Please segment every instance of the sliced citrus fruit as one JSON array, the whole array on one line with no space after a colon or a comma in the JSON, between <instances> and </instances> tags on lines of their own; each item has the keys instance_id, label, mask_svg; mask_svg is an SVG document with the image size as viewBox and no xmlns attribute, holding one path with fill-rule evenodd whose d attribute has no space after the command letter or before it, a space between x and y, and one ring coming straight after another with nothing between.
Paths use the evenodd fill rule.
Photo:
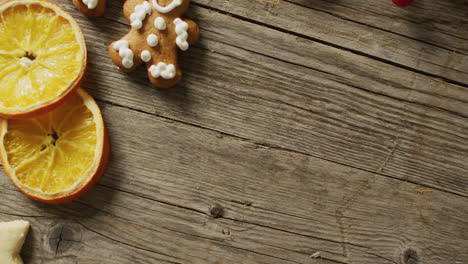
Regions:
<instances>
[{"instance_id":1,"label":"sliced citrus fruit","mask_svg":"<svg viewBox=\"0 0 468 264\"><path fill-rule=\"evenodd\" d=\"M50 112L31 119L18 119L2 120L1 127L0 149L2 162L4 169L15 185L27 195L34 199L49 203L66 203L78 198L92 188L101 177L107 162L109 148L107 135L99 107L88 93L80 88L67 101Z\"/></svg>"},{"instance_id":2,"label":"sliced citrus fruit","mask_svg":"<svg viewBox=\"0 0 468 264\"><path fill-rule=\"evenodd\" d=\"M84 74L87 60L86 47L83 35L76 21L68 14L56 5L43 0L11 0L0 4L0 115L11 118L24 118L48 111L55 107L78 86Z\"/></svg>"}]
</instances>

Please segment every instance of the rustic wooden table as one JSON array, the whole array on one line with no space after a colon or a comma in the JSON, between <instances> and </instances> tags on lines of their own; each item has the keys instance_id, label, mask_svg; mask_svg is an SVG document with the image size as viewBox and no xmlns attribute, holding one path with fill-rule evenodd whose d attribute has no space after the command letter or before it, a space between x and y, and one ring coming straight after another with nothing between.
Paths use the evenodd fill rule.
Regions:
<instances>
[{"instance_id":1,"label":"rustic wooden table","mask_svg":"<svg viewBox=\"0 0 468 264\"><path fill-rule=\"evenodd\" d=\"M92 192L71 204L52 206L30 200L17 190L4 173L0 174L0 220L26 219L32 227L22 253L26 263L245 263L339 263L468 264L468 5L462 0L418 0L408 9L397 8L387 0L193 0L187 16L197 22L201 29L201 40L179 59L185 74L183 81L171 90L159 90L149 85L144 67L131 74L121 72L108 57L107 46L130 30L122 12L123 0L109 0L107 13L101 18L89 19L78 12L70 0L53 0L78 20L86 37L89 54L89 71L83 86L98 100L109 130L112 149L110 163L102 180Z\"/></svg>"}]
</instances>

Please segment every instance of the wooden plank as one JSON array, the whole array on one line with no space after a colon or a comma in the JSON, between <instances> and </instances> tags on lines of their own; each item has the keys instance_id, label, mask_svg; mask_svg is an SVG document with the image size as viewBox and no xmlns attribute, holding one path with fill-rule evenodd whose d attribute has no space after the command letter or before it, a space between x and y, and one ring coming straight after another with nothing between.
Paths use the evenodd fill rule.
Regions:
<instances>
[{"instance_id":1,"label":"wooden plank","mask_svg":"<svg viewBox=\"0 0 468 264\"><path fill-rule=\"evenodd\" d=\"M28 238L24 253L26 259L34 263L55 263L57 259L64 263L127 263L132 260L136 263L340 263L399 263L406 250L413 249L424 263L464 263L468 258L464 243L468 237L464 229L468 224L468 213L465 198L389 178L298 153L266 148L257 144L177 122L108 104L100 104L109 129L112 151L109 167L98 187L78 202L62 206L52 206L34 202L19 193L2 172L0 179L0 217L4 220L22 218L32 221L32 235ZM309 258L319 250L321 258Z\"/></svg>"},{"instance_id":2,"label":"wooden plank","mask_svg":"<svg viewBox=\"0 0 468 264\"><path fill-rule=\"evenodd\" d=\"M331 13L311 8L307 8L285 1L245 0L232 1L216 0L192 0L195 4L211 8L266 26L285 32L293 34L301 38L305 38L326 43L330 45L352 51L358 54L381 60L391 64L395 64L410 68L415 71L427 74L431 76L437 76L468 86L468 57L466 53L458 53L445 48L416 40L374 27L337 16ZM466 17L460 24L450 24L454 28L463 27L466 22ZM455 4L445 6L451 10L456 8ZM365 1L367 5L374 5L374 1ZM310 4L302 4L315 7L315 0ZM463 8L463 3L458 1L459 8ZM393 8L387 0L388 9ZM420 5L425 7L426 0ZM452 20L443 21L449 24ZM291 49L295 46L287 46ZM457 40L463 42L467 40Z\"/></svg>"},{"instance_id":3,"label":"wooden plank","mask_svg":"<svg viewBox=\"0 0 468 264\"><path fill-rule=\"evenodd\" d=\"M203 213L165 204L125 192L117 191L99 185L91 194L85 197L84 202L78 201L67 206L56 208L50 216L37 217L31 216L31 212L43 213L44 209L31 208L28 202L20 203L20 195L6 197L9 202L19 204L27 208L24 212L24 218L32 222L32 236L29 236L23 251L24 258L29 263L38 263L45 260L70 262L83 263L156 263L171 263L303 263L310 258L306 253L288 250L287 248L271 246L267 243L269 239L286 239L291 242L322 244L320 240L302 239L301 237L228 219L215 219ZM0 213L0 217L7 219L17 219L18 217ZM327 261L324 255L324 263L341 263L333 260ZM328 242L333 246L339 251L339 244ZM112 202L107 198L112 195ZM112 253L118 251L117 255Z\"/></svg>"},{"instance_id":4,"label":"wooden plank","mask_svg":"<svg viewBox=\"0 0 468 264\"><path fill-rule=\"evenodd\" d=\"M315 1L301 0L285 0L288 2L329 13L339 18L353 21L397 34L420 41L426 42L443 48L465 54L465 56L468 52L468 6L461 1L447 1L427 0L414 2L410 7L404 8L400 8L385 0L381 1L374 1L370 4L368 0L345 0L341 1L319 0Z\"/></svg>"},{"instance_id":5,"label":"wooden plank","mask_svg":"<svg viewBox=\"0 0 468 264\"><path fill-rule=\"evenodd\" d=\"M107 55L105 39L109 42L124 34L129 29L121 13L119 2L113 1L105 17L95 20L89 20L77 14L73 7L65 2L59 2L77 17L87 37L90 59L89 73L84 85L98 99L239 137L272 147L292 150L385 175L410 181L466 196L468 188L465 178L468 168L467 141L468 91L464 88L312 41L303 39L194 6L188 15L199 23L203 34L202 40L180 59L186 76L180 87L167 91L155 90L146 79L146 71L142 68L128 75L121 72L111 63ZM295 45L294 51L282 48Z\"/></svg>"}]
</instances>

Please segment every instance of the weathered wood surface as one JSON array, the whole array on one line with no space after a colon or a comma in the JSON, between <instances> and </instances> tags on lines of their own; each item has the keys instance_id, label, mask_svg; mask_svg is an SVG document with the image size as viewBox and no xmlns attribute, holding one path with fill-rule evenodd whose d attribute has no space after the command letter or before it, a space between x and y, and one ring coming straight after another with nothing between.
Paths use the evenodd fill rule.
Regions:
<instances>
[{"instance_id":1,"label":"weathered wood surface","mask_svg":"<svg viewBox=\"0 0 468 264\"><path fill-rule=\"evenodd\" d=\"M389 6L386 0L372 1L362 0L358 1L284 0L253 1L249 0L228 1L222 0L193 0L198 4L238 16L246 17L251 21L307 39L322 41L333 46L387 62L407 67L412 70L466 84L468 75L468 59L466 50L468 19L468 12L462 0L447 1L429 0L407 10ZM426 39L438 39L441 34L443 40L447 34L451 36L450 42L462 44L443 45L432 43ZM448 24L452 29L438 34L439 28L445 28L440 24ZM358 6L374 6L363 9ZM454 49L452 45L459 47L463 50ZM402 26L401 30L395 29ZM365 14L371 11L371 15ZM422 16L423 20L417 19Z\"/></svg>"},{"instance_id":2,"label":"weathered wood surface","mask_svg":"<svg viewBox=\"0 0 468 264\"><path fill-rule=\"evenodd\" d=\"M352 0L333 1L279 0L194 0L187 16L200 24L202 39L180 58L185 77L178 87L163 92L150 86L143 68L131 74L125 74L112 64L107 54L107 45L127 32L129 27L121 11L123 1L109 1L105 17L90 20L79 13L69 0L55 0L58 4L75 17L85 33L89 51L89 73L83 85L99 102L109 129L112 149L110 164L100 184L82 199L64 206L50 206L32 201L17 191L2 171L0 178L0 220L23 218L32 222L32 229L23 251L26 263L400 263L468 263L468 65L467 6L460 1L417 1L410 9L397 9L388 1ZM310 257L320 251L320 258Z\"/></svg>"}]
</instances>

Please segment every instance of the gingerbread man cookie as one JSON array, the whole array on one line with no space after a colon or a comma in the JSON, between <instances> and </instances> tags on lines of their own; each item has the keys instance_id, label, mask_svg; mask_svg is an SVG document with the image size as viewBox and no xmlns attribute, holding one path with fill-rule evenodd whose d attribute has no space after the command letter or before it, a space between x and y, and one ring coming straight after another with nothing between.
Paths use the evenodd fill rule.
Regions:
<instances>
[{"instance_id":1,"label":"gingerbread man cookie","mask_svg":"<svg viewBox=\"0 0 468 264\"><path fill-rule=\"evenodd\" d=\"M152 84L160 88L168 88L173 86L179 82L182 77L182 73L178 65L178 59L177 49L185 51L199 39L199 29L196 23L190 20L181 18L188 8L191 0L127 0L124 5L123 10L125 16L131 25L131 29L129 33L119 40L112 43L109 47L110 56L114 63L127 72L132 71L143 63L146 63L149 78Z\"/></svg>"},{"instance_id":2,"label":"gingerbread man cookie","mask_svg":"<svg viewBox=\"0 0 468 264\"><path fill-rule=\"evenodd\" d=\"M78 9L87 16L91 17L95 17L103 15L105 11L106 7L106 0L73 0L73 2Z\"/></svg>"}]
</instances>

